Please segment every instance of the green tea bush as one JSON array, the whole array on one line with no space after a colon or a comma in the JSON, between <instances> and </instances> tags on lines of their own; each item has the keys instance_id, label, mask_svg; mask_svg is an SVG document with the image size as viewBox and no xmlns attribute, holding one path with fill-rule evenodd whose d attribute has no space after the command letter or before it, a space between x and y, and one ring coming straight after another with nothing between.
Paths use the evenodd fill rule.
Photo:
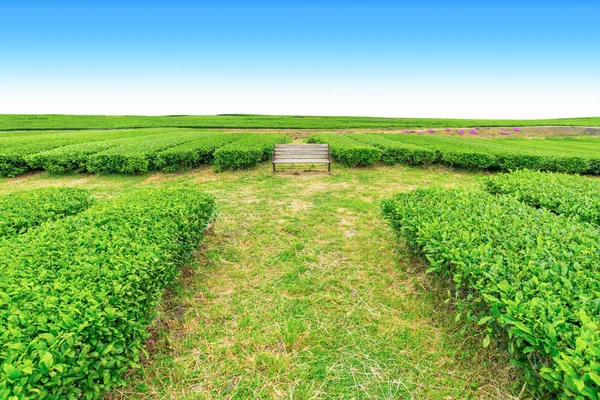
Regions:
<instances>
[{"instance_id":1,"label":"green tea bush","mask_svg":"<svg viewBox=\"0 0 600 400\"><path fill-rule=\"evenodd\" d=\"M50 187L16 192L0 196L0 238L26 232L30 228L40 225L42 222L61 218L67 216L76 214L86 209L91 205L92 201L88 191L75 188L56 188Z\"/></svg>"},{"instance_id":2,"label":"green tea bush","mask_svg":"<svg viewBox=\"0 0 600 400\"><path fill-rule=\"evenodd\" d=\"M23 174L31 169L25 158L26 156L57 147L59 147L55 145L41 142L36 144L4 148L0 149L0 177L12 177Z\"/></svg>"},{"instance_id":3,"label":"green tea bush","mask_svg":"<svg viewBox=\"0 0 600 400\"><path fill-rule=\"evenodd\" d=\"M138 137L163 132L178 131L174 129L137 129L133 130L107 131L76 131L49 133L38 135L24 134L20 136L0 137L0 176L15 176L31 170L42 169L41 161L31 157L37 153L46 152L55 149L76 145L83 143L90 143L132 137Z\"/></svg>"},{"instance_id":4,"label":"green tea bush","mask_svg":"<svg viewBox=\"0 0 600 400\"><path fill-rule=\"evenodd\" d=\"M153 311L163 292L177 274L180 266L187 261L201 238L214 209L214 201L210 196L194 189L163 188L138 190L117 198L102 206L93 207L81 214L45 224L34 231L16 237L2 246L0 262L0 399L61 399L100 398L103 392L123 382L121 375L136 364L143 340L148 336L146 328L153 315Z\"/></svg>"},{"instance_id":5,"label":"green tea bush","mask_svg":"<svg viewBox=\"0 0 600 400\"><path fill-rule=\"evenodd\" d=\"M449 147L443 151L440 159L443 164L456 167L471 169L477 169L492 170L499 167L499 163L498 158L495 154L483 151L471 151L453 148Z\"/></svg>"},{"instance_id":6,"label":"green tea bush","mask_svg":"<svg viewBox=\"0 0 600 400\"><path fill-rule=\"evenodd\" d=\"M269 160L272 154L274 145L276 144L292 142L290 138L282 134L246 134L241 139L232 142L218 149L214 152L214 164L218 170L225 169L233 169L248 168L254 166L260 162Z\"/></svg>"},{"instance_id":7,"label":"green tea bush","mask_svg":"<svg viewBox=\"0 0 600 400\"><path fill-rule=\"evenodd\" d=\"M368 144L381 150L381 160L386 164L391 165L401 163L415 165L430 164L436 161L437 155L435 151L429 149L406 143L402 143L387 139L386 135L360 134L349 134L347 136L361 143Z\"/></svg>"},{"instance_id":8,"label":"green tea bush","mask_svg":"<svg viewBox=\"0 0 600 400\"><path fill-rule=\"evenodd\" d=\"M357 141L346 135L322 133L313 135L307 141L311 143L330 144L330 155L338 162L344 165L352 167L363 166L368 166L382 159L382 150L376 147Z\"/></svg>"},{"instance_id":9,"label":"green tea bush","mask_svg":"<svg viewBox=\"0 0 600 400\"><path fill-rule=\"evenodd\" d=\"M493 194L510 194L532 206L545 208L566 216L574 216L583 221L600 225L600 180L574 175L528 171L516 171L509 174L498 174L485 179L484 184L487 191Z\"/></svg>"},{"instance_id":10,"label":"green tea bush","mask_svg":"<svg viewBox=\"0 0 600 400\"><path fill-rule=\"evenodd\" d=\"M0 138L0 176L5 177L12 177L31 170L25 159L26 156L58 147L75 143L85 140L68 133L47 134L47 133L42 135L13 136Z\"/></svg>"},{"instance_id":11,"label":"green tea bush","mask_svg":"<svg viewBox=\"0 0 600 400\"><path fill-rule=\"evenodd\" d=\"M457 138L445 136L429 136L393 135L389 134L384 137L397 142L419 146L434 151L437 155L435 160L439 163L460 168L475 169L493 169L498 168L499 162L497 153L484 145L484 140L478 139Z\"/></svg>"},{"instance_id":12,"label":"green tea bush","mask_svg":"<svg viewBox=\"0 0 600 400\"><path fill-rule=\"evenodd\" d=\"M523 169L536 170L544 170L546 166L545 155L528 153L521 151L504 151L499 158L500 169L504 171L510 171Z\"/></svg>"},{"instance_id":13,"label":"green tea bush","mask_svg":"<svg viewBox=\"0 0 600 400\"><path fill-rule=\"evenodd\" d=\"M187 131L155 136L110 148L102 152L91 155L87 162L87 168L90 172L94 172L136 174L144 173L156 169L157 154L164 150L202 137L202 133L191 131Z\"/></svg>"},{"instance_id":14,"label":"green tea bush","mask_svg":"<svg viewBox=\"0 0 600 400\"><path fill-rule=\"evenodd\" d=\"M500 169L504 171L511 171L524 169L557 172L562 172L576 174L592 173L590 168L591 158L584 155L562 155L554 152L554 150L538 150L531 148L526 150L507 147L495 149L495 153L498 155Z\"/></svg>"},{"instance_id":15,"label":"green tea bush","mask_svg":"<svg viewBox=\"0 0 600 400\"><path fill-rule=\"evenodd\" d=\"M569 147L555 141L519 138L497 139L471 138L447 136L432 136L388 134L385 137L398 142L415 145L435 150L438 154L437 161L442 164L463 168L508 171L520 169L525 169L582 174L583 173L598 173L600 169L600 148L585 149L585 144Z\"/></svg>"},{"instance_id":16,"label":"green tea bush","mask_svg":"<svg viewBox=\"0 0 600 400\"><path fill-rule=\"evenodd\" d=\"M469 321L475 321L485 329L484 347L490 343L490 334L506 342L508 348L544 398L553 394L558 396L597 399L600 387L600 253L599 230L592 225L579 223L542 209L535 209L507 195L495 196L483 191L457 191L438 189L422 189L397 196L383 203L383 211L396 232L406 239L410 247L421 252L430 263L429 271L453 278L459 305Z\"/></svg>"},{"instance_id":17,"label":"green tea bush","mask_svg":"<svg viewBox=\"0 0 600 400\"><path fill-rule=\"evenodd\" d=\"M589 168L587 172L588 173L595 175L600 175L600 157L596 158L595 157L589 159Z\"/></svg>"},{"instance_id":18,"label":"green tea bush","mask_svg":"<svg viewBox=\"0 0 600 400\"><path fill-rule=\"evenodd\" d=\"M170 161L183 163L190 159L203 159L207 157L206 152L210 152L210 159L215 146L210 146L210 137L220 133L214 132L196 131L192 132L173 129L141 129L123 131L118 133L121 137L117 139L89 142L66 146L26 156L25 159L31 169L35 170L44 169L51 173L59 174L88 171L87 163L92 156L106 150L118 147L125 158L134 158L133 153L139 149L142 143L149 141L161 144L165 141L169 143L173 140L178 141L180 136L186 137L191 135L194 139L187 148L185 143L157 153L155 157L149 159L150 153L146 153L141 157L149 160L146 169L162 168L159 164ZM197 146L193 145L193 142L197 142ZM179 162L175 159L179 155ZM113 161L116 156L112 154ZM165 168L170 169L166 164ZM208 147L202 144L206 143Z\"/></svg>"},{"instance_id":19,"label":"green tea bush","mask_svg":"<svg viewBox=\"0 0 600 400\"><path fill-rule=\"evenodd\" d=\"M520 152L522 156L537 156L539 161L533 166L521 163L510 168L504 168L505 170L526 169L579 174L596 174L600 172L597 167L600 163L600 141L582 141L564 138L564 139L549 138L545 139L506 139L501 142L503 146L502 150L504 153L515 152Z\"/></svg>"},{"instance_id":20,"label":"green tea bush","mask_svg":"<svg viewBox=\"0 0 600 400\"><path fill-rule=\"evenodd\" d=\"M179 145L160 152L156 156L156 164L158 168L167 171L188 170L203 165L212 163L214 158L213 153L218 149L230 143L240 139L245 135L239 134L222 134L218 135L206 137Z\"/></svg>"},{"instance_id":21,"label":"green tea bush","mask_svg":"<svg viewBox=\"0 0 600 400\"><path fill-rule=\"evenodd\" d=\"M42 169L54 174L64 174L72 172L83 172L87 171L87 160L92 155L119 145L126 141L131 141L131 139L124 139L120 140L91 142L61 147L46 151L25 156L25 160L32 170L38 170Z\"/></svg>"},{"instance_id":22,"label":"green tea bush","mask_svg":"<svg viewBox=\"0 0 600 400\"><path fill-rule=\"evenodd\" d=\"M540 170L554 172L563 172L573 174L582 174L587 173L590 169L590 159L586 157L572 156L549 155L544 158L543 166Z\"/></svg>"}]
</instances>

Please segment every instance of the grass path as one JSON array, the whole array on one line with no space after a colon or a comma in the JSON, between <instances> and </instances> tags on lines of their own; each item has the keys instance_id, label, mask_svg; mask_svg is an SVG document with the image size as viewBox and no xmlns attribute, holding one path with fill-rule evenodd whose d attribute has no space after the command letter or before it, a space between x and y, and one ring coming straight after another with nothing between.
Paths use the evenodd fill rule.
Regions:
<instances>
[{"instance_id":1,"label":"grass path","mask_svg":"<svg viewBox=\"0 0 600 400\"><path fill-rule=\"evenodd\" d=\"M337 169L332 175L271 175L268 165L252 171L215 174L207 168L181 175L158 174L144 177L75 177L51 178L44 174L22 178L20 187L59 184L93 188L100 195L110 195L137 185L166 181L175 185L199 185L216 196L220 214L197 254L197 265L186 269L174 291L166 296L148 343L150 357L143 362L143 369L130 375L131 384L110 394L107 398L206 399L284 398L288 399L463 398L508 398L521 388L503 351L482 348L480 339L454 321L455 310L445 302L448 293L443 283L424 273L424 266L395 247L399 245L380 214L379 201L398 191L431 184L474 185L481 176L438 168L414 169L398 166L364 170ZM0 182L0 191L11 190L13 180Z\"/></svg>"}]
</instances>

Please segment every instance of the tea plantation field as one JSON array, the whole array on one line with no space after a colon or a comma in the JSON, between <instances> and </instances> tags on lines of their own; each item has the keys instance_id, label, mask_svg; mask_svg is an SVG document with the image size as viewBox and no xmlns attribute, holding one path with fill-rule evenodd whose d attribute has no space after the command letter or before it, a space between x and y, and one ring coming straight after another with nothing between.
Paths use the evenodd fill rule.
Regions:
<instances>
[{"instance_id":1,"label":"tea plantation field","mask_svg":"<svg viewBox=\"0 0 600 400\"><path fill-rule=\"evenodd\" d=\"M13 177L27 172L44 170L54 174L78 172L136 174L159 170L170 171L187 170L207 164L214 165L217 170L250 168L270 158L274 144L291 142L291 138L282 133L209 131L199 129L163 128L138 129L63 131L21 131L0 133L0 176ZM507 171L517 169L524 169L585 174L600 174L600 139L591 136L579 138L568 137L528 138L524 137L486 138L473 136L480 132L471 128L468 137L463 137L465 129L448 129L441 134L432 128L428 132L404 130L404 134L366 134L316 133L307 138L308 143L329 143L333 159L342 164L353 167L369 166L376 163L419 165L441 164L459 168Z\"/></svg>"},{"instance_id":2,"label":"tea plantation field","mask_svg":"<svg viewBox=\"0 0 600 400\"><path fill-rule=\"evenodd\" d=\"M382 132L343 134L333 131L310 133L306 141L331 145L332 175L316 172L272 173L268 162L274 144L293 141L285 133L170 127L67 130L26 130L42 124L83 124L79 118L35 116L23 130L0 133L0 399L329 398L480 398L493 399L600 398L600 163L600 138L512 137L486 138L476 129L453 128L391 134ZM93 117L88 125L146 121ZM0 115L0 125L18 121Z\"/></svg>"}]
</instances>

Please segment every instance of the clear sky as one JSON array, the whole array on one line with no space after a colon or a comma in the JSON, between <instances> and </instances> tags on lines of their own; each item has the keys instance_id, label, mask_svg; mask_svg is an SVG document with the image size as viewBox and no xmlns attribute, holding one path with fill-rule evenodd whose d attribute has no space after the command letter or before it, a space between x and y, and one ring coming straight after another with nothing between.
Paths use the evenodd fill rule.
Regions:
<instances>
[{"instance_id":1,"label":"clear sky","mask_svg":"<svg viewBox=\"0 0 600 400\"><path fill-rule=\"evenodd\" d=\"M368 116L518 118L600 116L600 1L395 1L210 1L56 1L0 0L0 113L183 114L246 113L320 115L364 115Z\"/></svg>"}]
</instances>

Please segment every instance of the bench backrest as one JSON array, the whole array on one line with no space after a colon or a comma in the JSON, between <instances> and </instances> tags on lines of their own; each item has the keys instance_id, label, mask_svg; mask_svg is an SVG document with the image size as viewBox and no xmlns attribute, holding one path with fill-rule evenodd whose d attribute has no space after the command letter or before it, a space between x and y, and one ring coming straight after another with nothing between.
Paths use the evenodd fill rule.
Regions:
<instances>
[{"instance_id":1,"label":"bench backrest","mask_svg":"<svg viewBox=\"0 0 600 400\"><path fill-rule=\"evenodd\" d=\"M299 159L322 160L329 160L330 155L329 152L329 144L275 144L274 151L274 159Z\"/></svg>"}]
</instances>

